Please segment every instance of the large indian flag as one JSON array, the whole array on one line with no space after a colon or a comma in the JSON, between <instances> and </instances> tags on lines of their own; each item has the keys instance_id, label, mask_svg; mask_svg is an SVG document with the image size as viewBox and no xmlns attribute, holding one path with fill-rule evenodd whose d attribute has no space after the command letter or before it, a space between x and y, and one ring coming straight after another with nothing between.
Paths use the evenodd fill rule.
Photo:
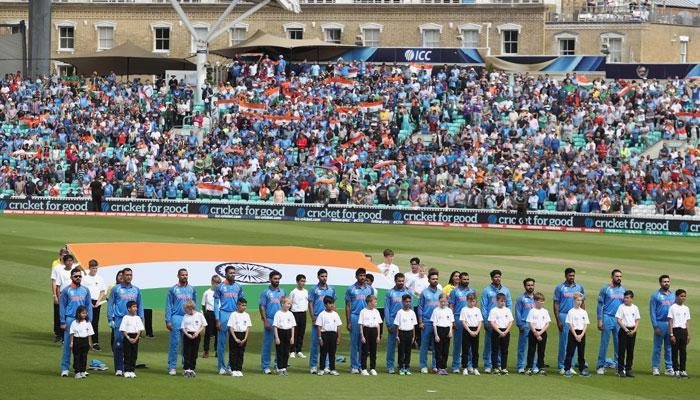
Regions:
<instances>
[{"instance_id":1,"label":"large indian flag","mask_svg":"<svg viewBox=\"0 0 700 400\"><path fill-rule=\"evenodd\" d=\"M375 265L362 253L358 252L283 246L247 246L163 243L82 243L68 245L82 266L94 258L99 264L99 273L108 284L112 283L118 271L127 267L133 270L133 284L143 290L147 307L163 308L166 290L177 283L177 270L185 267L189 273L189 283L197 288L200 296L209 286L213 275L224 277L226 267L230 265L236 267L236 281L242 285L250 306L257 307L259 293L269 285L269 273L275 269L282 274L281 285L289 292L296 284L296 276L301 273L307 277L307 290L317 283L317 273L320 268L328 270L328 283L336 288L338 295L338 308L342 307L344 290L355 282L355 272L357 268L364 268L375 277L374 287L382 291L393 287L393 283L386 279Z\"/></svg>"}]
</instances>

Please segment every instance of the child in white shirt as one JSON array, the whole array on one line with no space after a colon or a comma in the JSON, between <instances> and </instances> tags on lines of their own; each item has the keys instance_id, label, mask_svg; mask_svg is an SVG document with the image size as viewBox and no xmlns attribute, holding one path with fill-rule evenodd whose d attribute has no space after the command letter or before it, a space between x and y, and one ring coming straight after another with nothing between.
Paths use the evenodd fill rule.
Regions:
<instances>
[{"instance_id":1,"label":"child in white shirt","mask_svg":"<svg viewBox=\"0 0 700 400\"><path fill-rule=\"evenodd\" d=\"M633 377L632 368L636 335L640 320L640 312L637 306L632 303L635 294L630 290L624 292L623 304L618 307L615 317L620 328L618 332L618 377Z\"/></svg>"},{"instance_id":2,"label":"child in white shirt","mask_svg":"<svg viewBox=\"0 0 700 400\"><path fill-rule=\"evenodd\" d=\"M74 359L74 363L75 379L82 379L87 377L86 371L87 359L87 355L92 345L92 335L94 335L94 330L88 318L87 308L84 306L79 306L76 311L75 319L71 324L69 328L70 336L70 347L72 351Z\"/></svg>"},{"instance_id":3,"label":"child in white shirt","mask_svg":"<svg viewBox=\"0 0 700 400\"><path fill-rule=\"evenodd\" d=\"M412 307L412 296L405 293L402 297L402 309L397 312L393 323L397 328L398 357L399 375L411 375L410 369L411 349L416 339L415 326L418 324L416 315Z\"/></svg>"},{"instance_id":4,"label":"child in white shirt","mask_svg":"<svg viewBox=\"0 0 700 400\"><path fill-rule=\"evenodd\" d=\"M506 296L502 293L498 293L496 297L497 306L491 309L487 318L492 328L491 354L491 358L494 365L493 373L496 374L508 375L507 366L507 362L510 333L514 319L511 310L505 306ZM499 353L500 355L500 364L499 361Z\"/></svg>"},{"instance_id":5,"label":"child in white shirt","mask_svg":"<svg viewBox=\"0 0 700 400\"><path fill-rule=\"evenodd\" d=\"M461 361L464 375L472 374L478 376L480 375L478 368L478 361L479 355L478 351L479 345L479 337L482 326L483 318L481 311L476 305L476 295L470 292L467 296L468 306L461 309L459 320L464 327L463 332ZM469 356L471 353L471 366L469 366ZM488 348L486 351L490 351Z\"/></svg>"},{"instance_id":6,"label":"child in white shirt","mask_svg":"<svg viewBox=\"0 0 700 400\"><path fill-rule=\"evenodd\" d=\"M686 369L686 351L687 345L690 340L690 326L688 322L691 318L688 306L684 305L687 296L686 291L682 289L678 289L675 293L676 301L669 309L668 315L669 325L669 329L672 347L672 362L676 377L681 378L689 378Z\"/></svg>"},{"instance_id":7,"label":"child in white shirt","mask_svg":"<svg viewBox=\"0 0 700 400\"><path fill-rule=\"evenodd\" d=\"M306 327L306 314L308 310L309 302L309 297L308 290L304 288L306 281L306 277L302 274L298 274L296 277L296 286L290 293L290 299L292 304L291 309L295 319L296 324L295 331L295 339L294 343L291 347L290 358L306 358L302 351L303 343Z\"/></svg>"},{"instance_id":8,"label":"child in white shirt","mask_svg":"<svg viewBox=\"0 0 700 400\"><path fill-rule=\"evenodd\" d=\"M590 377L590 372L585 369L585 336L587 327L590 323L588 315L585 309L581 308L583 301L583 296L579 291L573 294L574 302L574 306L567 314L565 321L569 326L569 333L566 350L566 355L564 365L565 372L564 376L569 378L573 376L571 369L572 361L574 352L578 352L578 364L581 377Z\"/></svg>"},{"instance_id":9,"label":"child in white shirt","mask_svg":"<svg viewBox=\"0 0 700 400\"><path fill-rule=\"evenodd\" d=\"M145 328L141 319L137 314L138 306L135 301L127 301L127 307L128 315L124 316L121 322L119 329L124 338L123 344L124 350L124 378L136 378L135 369L135 365L138 355L138 346L141 333Z\"/></svg>"},{"instance_id":10,"label":"child in white shirt","mask_svg":"<svg viewBox=\"0 0 700 400\"><path fill-rule=\"evenodd\" d=\"M199 345L201 338L201 334L207 326L207 322L203 314L195 310L195 305L193 301L187 301L183 306L185 311L180 328L183 332L183 350L184 360L183 364L184 368L183 377L196 377L195 371Z\"/></svg>"},{"instance_id":11,"label":"child in white shirt","mask_svg":"<svg viewBox=\"0 0 700 400\"><path fill-rule=\"evenodd\" d=\"M533 295L535 306L528 314L526 321L529 326L527 359L526 364L526 375L532 375L535 352L537 353L537 367L539 375L547 375L544 366L545 352L547 340L547 330L551 321L548 311L544 307L545 296L542 293L538 292Z\"/></svg>"},{"instance_id":12,"label":"child in white shirt","mask_svg":"<svg viewBox=\"0 0 700 400\"><path fill-rule=\"evenodd\" d=\"M290 310L291 306L291 300L287 297L280 298L281 309L275 313L273 323L276 347L276 355L277 359L278 375L288 375L287 370L290 350L290 346L294 344L294 334L296 323L294 316Z\"/></svg>"},{"instance_id":13,"label":"child in white shirt","mask_svg":"<svg viewBox=\"0 0 700 400\"><path fill-rule=\"evenodd\" d=\"M439 297L439 306L434 309L431 315L430 321L432 322L433 326L435 342L436 365L439 375L447 375L447 363L454 319L454 312L447 306L448 302L448 296L443 292Z\"/></svg>"},{"instance_id":14,"label":"child in white shirt","mask_svg":"<svg viewBox=\"0 0 700 400\"><path fill-rule=\"evenodd\" d=\"M325 308L318 316L315 322L315 327L318 331L320 350L318 365L322 365L327 357L329 361L329 366L328 370L319 369L318 375L322 375L325 373L335 376L339 375L335 368L335 355L337 346L340 342L342 322L339 315L335 310L335 301L333 297L329 296L325 296L323 301Z\"/></svg>"},{"instance_id":15,"label":"child in white shirt","mask_svg":"<svg viewBox=\"0 0 700 400\"><path fill-rule=\"evenodd\" d=\"M228 321L227 325L229 329L229 347L231 351L229 354L229 362L231 369L231 376L236 377L243 377L242 369L244 358L244 354L249 334L250 327L253 325L250 316L246 311L247 301L243 298L239 298L237 302L237 312L231 314Z\"/></svg>"},{"instance_id":16,"label":"child in white shirt","mask_svg":"<svg viewBox=\"0 0 700 400\"><path fill-rule=\"evenodd\" d=\"M361 362L361 375L365 376L370 375L376 376L376 360L377 346L380 341L379 328L382 319L380 313L376 308L377 298L375 295L369 295L366 300L367 304L365 309L361 310L358 320L360 331L362 347ZM367 361L368 355L370 360L370 371L367 370Z\"/></svg>"}]
</instances>

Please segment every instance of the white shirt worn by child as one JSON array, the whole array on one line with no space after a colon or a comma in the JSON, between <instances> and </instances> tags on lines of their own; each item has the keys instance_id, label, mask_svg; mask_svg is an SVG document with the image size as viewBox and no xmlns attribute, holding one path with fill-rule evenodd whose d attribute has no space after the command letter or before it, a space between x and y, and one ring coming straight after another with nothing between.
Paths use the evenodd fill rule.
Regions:
<instances>
[{"instance_id":1,"label":"white shirt worn by child","mask_svg":"<svg viewBox=\"0 0 700 400\"><path fill-rule=\"evenodd\" d=\"M506 329L510 322L514 320L513 315L510 309L506 307L501 308L495 307L490 310L488 317L488 322L495 322L497 327L500 329Z\"/></svg>"},{"instance_id":2,"label":"white shirt worn by child","mask_svg":"<svg viewBox=\"0 0 700 400\"><path fill-rule=\"evenodd\" d=\"M298 288L294 288L290 293L290 299L292 303L291 310L293 312L306 312L308 309L308 302L309 304L308 295L308 289L303 289L299 290Z\"/></svg>"},{"instance_id":3,"label":"white shirt worn by child","mask_svg":"<svg viewBox=\"0 0 700 400\"><path fill-rule=\"evenodd\" d=\"M274 314L273 325L279 329L286 330L291 329L296 326L296 322L293 315L290 311L283 311L281 310Z\"/></svg>"},{"instance_id":4,"label":"white shirt worn by child","mask_svg":"<svg viewBox=\"0 0 700 400\"><path fill-rule=\"evenodd\" d=\"M201 312L195 311L192 315L186 314L182 317L181 329L189 333L195 333L200 331L200 329L207 326L206 320Z\"/></svg>"},{"instance_id":5,"label":"white shirt worn by child","mask_svg":"<svg viewBox=\"0 0 700 400\"><path fill-rule=\"evenodd\" d=\"M318 316L316 320L315 325L320 327L321 332L336 332L338 327L342 325L342 322L337 312L335 311L330 311L323 310Z\"/></svg>"},{"instance_id":6,"label":"white shirt worn by child","mask_svg":"<svg viewBox=\"0 0 700 400\"><path fill-rule=\"evenodd\" d=\"M138 333L145 330L143 322L138 315L130 316L132 315L127 315L123 317L123 318L119 328L119 332L124 332L128 334L133 334Z\"/></svg>"},{"instance_id":7,"label":"white shirt worn by child","mask_svg":"<svg viewBox=\"0 0 700 400\"><path fill-rule=\"evenodd\" d=\"M478 307L463 307L460 312L459 320L466 322L467 326L470 327L475 328L479 326L479 324L483 322L483 317L481 311Z\"/></svg>"},{"instance_id":8,"label":"white shirt worn by child","mask_svg":"<svg viewBox=\"0 0 700 400\"><path fill-rule=\"evenodd\" d=\"M252 327L252 323L249 313L245 312L235 312L230 314L229 319L227 325L229 328L233 328L234 332L245 332L248 328Z\"/></svg>"},{"instance_id":9,"label":"white shirt worn by child","mask_svg":"<svg viewBox=\"0 0 700 400\"><path fill-rule=\"evenodd\" d=\"M418 323L417 321L417 317L413 309L407 309L409 310L400 309L397 313L394 320L394 324L402 331L412 331Z\"/></svg>"},{"instance_id":10,"label":"white shirt worn by child","mask_svg":"<svg viewBox=\"0 0 700 400\"><path fill-rule=\"evenodd\" d=\"M366 309L361 310L358 320L358 324L362 325L363 327L372 328L378 328L382 320L381 316L379 312L376 308L372 309L364 308Z\"/></svg>"},{"instance_id":11,"label":"white shirt worn by child","mask_svg":"<svg viewBox=\"0 0 700 400\"><path fill-rule=\"evenodd\" d=\"M75 320L71 323L70 330L70 334L78 338L83 338L88 337L94 335L94 331L91 323L85 320L80 322Z\"/></svg>"},{"instance_id":12,"label":"white shirt worn by child","mask_svg":"<svg viewBox=\"0 0 700 400\"><path fill-rule=\"evenodd\" d=\"M454 315L453 310L448 307L438 307L433 310L430 320L434 326L441 327L450 327L454 321Z\"/></svg>"},{"instance_id":13,"label":"white shirt worn by child","mask_svg":"<svg viewBox=\"0 0 700 400\"><path fill-rule=\"evenodd\" d=\"M689 307L685 305L680 305L675 303L669 307L668 318L673 318L673 324L672 328L680 328L687 329L687 321L691 319L689 309Z\"/></svg>"},{"instance_id":14,"label":"white shirt worn by child","mask_svg":"<svg viewBox=\"0 0 700 400\"><path fill-rule=\"evenodd\" d=\"M399 273L399 267L393 263L391 264L382 263L377 266L381 273L388 279L392 281L394 280L394 276L398 273Z\"/></svg>"},{"instance_id":15,"label":"white shirt worn by child","mask_svg":"<svg viewBox=\"0 0 700 400\"><path fill-rule=\"evenodd\" d=\"M567 314L565 321L565 323L573 325L574 330L584 330L585 326L591 324L589 319L588 314L585 309L581 308L572 308Z\"/></svg>"},{"instance_id":16,"label":"white shirt worn by child","mask_svg":"<svg viewBox=\"0 0 700 400\"><path fill-rule=\"evenodd\" d=\"M626 306L625 304L621 304L618 308L615 315L616 319L620 319L623 325L628 328L632 328L636 325L636 321L640 319L640 312L637 306L633 304Z\"/></svg>"},{"instance_id":17,"label":"white shirt worn by child","mask_svg":"<svg viewBox=\"0 0 700 400\"><path fill-rule=\"evenodd\" d=\"M551 322L551 318L546 308L532 308L528 314L526 321L529 324L533 324L536 330L542 330L547 323Z\"/></svg>"}]
</instances>

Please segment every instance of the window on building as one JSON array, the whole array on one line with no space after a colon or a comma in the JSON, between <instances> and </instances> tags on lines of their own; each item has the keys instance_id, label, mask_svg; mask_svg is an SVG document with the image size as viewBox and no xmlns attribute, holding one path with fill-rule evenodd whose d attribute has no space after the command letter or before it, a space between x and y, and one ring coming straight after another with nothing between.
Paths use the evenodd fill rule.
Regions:
<instances>
[{"instance_id":1,"label":"window on building","mask_svg":"<svg viewBox=\"0 0 700 400\"><path fill-rule=\"evenodd\" d=\"M235 46L239 44L245 40L247 31L246 28L238 27L236 27L231 29L231 46Z\"/></svg>"},{"instance_id":2,"label":"window on building","mask_svg":"<svg viewBox=\"0 0 700 400\"><path fill-rule=\"evenodd\" d=\"M20 26L18 25L13 25L12 27L11 25L10 32L12 34L19 34L20 32Z\"/></svg>"},{"instance_id":3,"label":"window on building","mask_svg":"<svg viewBox=\"0 0 700 400\"><path fill-rule=\"evenodd\" d=\"M59 44L59 50L74 50L75 40L75 28L72 26L59 26L59 36L58 40Z\"/></svg>"},{"instance_id":4,"label":"window on building","mask_svg":"<svg viewBox=\"0 0 700 400\"><path fill-rule=\"evenodd\" d=\"M559 55L567 56L570 55L575 55L575 44L576 40L573 38L563 38L558 40L559 42Z\"/></svg>"},{"instance_id":5,"label":"window on building","mask_svg":"<svg viewBox=\"0 0 700 400\"><path fill-rule=\"evenodd\" d=\"M462 48L479 48L479 31L474 29L465 29L461 30L462 40Z\"/></svg>"},{"instance_id":6,"label":"window on building","mask_svg":"<svg viewBox=\"0 0 700 400\"><path fill-rule=\"evenodd\" d=\"M607 63L618 63L622 62L622 37L609 37L603 37L602 43L607 46L608 53L607 58Z\"/></svg>"},{"instance_id":7,"label":"window on building","mask_svg":"<svg viewBox=\"0 0 700 400\"><path fill-rule=\"evenodd\" d=\"M302 28L288 28L287 31L288 38L294 40L303 40L303 34L304 32Z\"/></svg>"},{"instance_id":8,"label":"window on building","mask_svg":"<svg viewBox=\"0 0 700 400\"><path fill-rule=\"evenodd\" d=\"M209 30L208 27L194 27L194 29L199 39L204 38L207 36ZM191 51L192 53L196 53L197 49L196 41L194 37L192 37L191 44Z\"/></svg>"},{"instance_id":9,"label":"window on building","mask_svg":"<svg viewBox=\"0 0 700 400\"><path fill-rule=\"evenodd\" d=\"M105 26L106 27L97 27L98 39L98 50L108 50L113 48L114 28Z\"/></svg>"},{"instance_id":10,"label":"window on building","mask_svg":"<svg viewBox=\"0 0 700 400\"><path fill-rule=\"evenodd\" d=\"M363 45L367 47L380 47L380 29L376 28L366 28L362 30L363 34Z\"/></svg>"},{"instance_id":11,"label":"window on building","mask_svg":"<svg viewBox=\"0 0 700 400\"><path fill-rule=\"evenodd\" d=\"M423 39L423 47L430 48L435 48L440 47L440 29L425 29L422 31Z\"/></svg>"},{"instance_id":12,"label":"window on building","mask_svg":"<svg viewBox=\"0 0 700 400\"><path fill-rule=\"evenodd\" d=\"M680 63L687 63L687 59L688 41L687 36L684 41L682 37L680 43Z\"/></svg>"},{"instance_id":13,"label":"window on building","mask_svg":"<svg viewBox=\"0 0 700 400\"><path fill-rule=\"evenodd\" d=\"M157 51L166 52L170 50L170 27L155 27L154 30L154 50Z\"/></svg>"},{"instance_id":14,"label":"window on building","mask_svg":"<svg viewBox=\"0 0 700 400\"><path fill-rule=\"evenodd\" d=\"M503 47L502 45L503 50L503 54L518 54L518 44L519 32L516 30L503 30L502 33Z\"/></svg>"},{"instance_id":15,"label":"window on building","mask_svg":"<svg viewBox=\"0 0 700 400\"><path fill-rule=\"evenodd\" d=\"M340 44L341 42L341 29L337 28L326 28L328 29L324 29L324 39L326 42Z\"/></svg>"},{"instance_id":16,"label":"window on building","mask_svg":"<svg viewBox=\"0 0 700 400\"><path fill-rule=\"evenodd\" d=\"M71 65L66 63L60 62L56 62L55 66L55 70L58 75L61 76L70 76L75 75L75 68Z\"/></svg>"}]
</instances>

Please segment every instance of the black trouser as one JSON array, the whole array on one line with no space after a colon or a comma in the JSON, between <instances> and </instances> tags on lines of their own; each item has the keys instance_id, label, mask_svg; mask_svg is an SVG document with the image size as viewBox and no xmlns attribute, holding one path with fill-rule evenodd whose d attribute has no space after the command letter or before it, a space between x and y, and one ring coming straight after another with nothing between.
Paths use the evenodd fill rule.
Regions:
<instances>
[{"instance_id":1,"label":"black trouser","mask_svg":"<svg viewBox=\"0 0 700 400\"><path fill-rule=\"evenodd\" d=\"M92 211L96 212L100 212L101 210L101 197L97 196L98 197L94 196L92 198Z\"/></svg>"},{"instance_id":2,"label":"black trouser","mask_svg":"<svg viewBox=\"0 0 700 400\"><path fill-rule=\"evenodd\" d=\"M212 336L214 336L214 349L216 349L218 341L215 316L213 311L206 310L204 312L204 316L207 323L207 327L205 329L205 334L203 348L204 352L208 352L210 347L210 341Z\"/></svg>"},{"instance_id":3,"label":"black trouser","mask_svg":"<svg viewBox=\"0 0 700 400\"><path fill-rule=\"evenodd\" d=\"M200 340L201 340L201 335L199 335L193 339L188 338L187 336L183 335L183 351L184 355L183 370L195 370ZM189 334L193 334L195 332L188 332Z\"/></svg>"},{"instance_id":4,"label":"black trouser","mask_svg":"<svg viewBox=\"0 0 700 400\"><path fill-rule=\"evenodd\" d=\"M124 339L123 342L124 366L124 372L134 372L135 368L136 361L138 356L138 340L134 345L128 340ZM127 335L131 339L138 337L136 333L132 333Z\"/></svg>"},{"instance_id":5,"label":"black trouser","mask_svg":"<svg viewBox=\"0 0 700 400\"><path fill-rule=\"evenodd\" d=\"M571 366L574 352L578 352L578 366L580 371L583 371L585 368L585 335L580 342L576 341L573 334L571 330L569 332L566 350L566 355L564 365L564 369L567 371L571 369ZM582 330L577 330L574 332L578 335L581 334Z\"/></svg>"},{"instance_id":6,"label":"black trouser","mask_svg":"<svg viewBox=\"0 0 700 400\"><path fill-rule=\"evenodd\" d=\"M293 312L296 324L295 329L295 337L294 343L291 347L291 352L302 352L303 343L306 327L306 312Z\"/></svg>"},{"instance_id":7,"label":"black trouser","mask_svg":"<svg viewBox=\"0 0 700 400\"><path fill-rule=\"evenodd\" d=\"M383 335L383 330L384 322L381 322L379 326L379 337L381 338ZM384 317L384 308L377 308L378 311L382 317L383 319Z\"/></svg>"},{"instance_id":8,"label":"black trouser","mask_svg":"<svg viewBox=\"0 0 700 400\"><path fill-rule=\"evenodd\" d=\"M410 368L411 354L413 339L414 330L398 330L398 335L399 339L398 344L398 368L406 370Z\"/></svg>"},{"instance_id":9,"label":"black trouser","mask_svg":"<svg viewBox=\"0 0 700 400\"><path fill-rule=\"evenodd\" d=\"M686 357L687 337L688 337L686 328L674 328L672 329L675 340L675 344L672 343L672 364L674 371L686 371Z\"/></svg>"},{"instance_id":10,"label":"black trouser","mask_svg":"<svg viewBox=\"0 0 700 400\"><path fill-rule=\"evenodd\" d=\"M233 335L229 332L229 364L232 371L242 371L243 364L244 360L244 355L247 341L242 343L237 343L234 339ZM246 332L235 332L236 339L242 340L245 338Z\"/></svg>"},{"instance_id":11,"label":"black trouser","mask_svg":"<svg viewBox=\"0 0 700 400\"><path fill-rule=\"evenodd\" d=\"M92 340L93 344L99 344L99 322L101 306L98 307L94 308L93 309L93 317L91 321L92 329L93 327L94 335L92 336ZM97 302L97 300L92 300L93 307Z\"/></svg>"},{"instance_id":12,"label":"black trouser","mask_svg":"<svg viewBox=\"0 0 700 400\"><path fill-rule=\"evenodd\" d=\"M280 343L276 345L277 364L278 369L286 369L288 366L290 344L292 329L281 329L277 328L277 333Z\"/></svg>"},{"instance_id":13,"label":"black trouser","mask_svg":"<svg viewBox=\"0 0 700 400\"><path fill-rule=\"evenodd\" d=\"M618 357L617 361L618 365L618 372L627 371L631 371L634 357L634 348L636 340L636 334L629 336L624 329L619 329L618 334ZM635 329L633 327L626 329Z\"/></svg>"},{"instance_id":14,"label":"black trouser","mask_svg":"<svg viewBox=\"0 0 700 400\"><path fill-rule=\"evenodd\" d=\"M338 336L336 331L322 331L321 334L321 338L323 343L320 346L320 352L318 364L320 366L324 365L327 356L329 360L329 368L331 371L335 370L336 355L337 343Z\"/></svg>"},{"instance_id":15,"label":"black trouser","mask_svg":"<svg viewBox=\"0 0 700 400\"><path fill-rule=\"evenodd\" d=\"M53 329L55 336L62 339L64 335L64 333L62 329L61 330L60 319L60 308L59 304L53 304L54 318L54 327Z\"/></svg>"},{"instance_id":16,"label":"black trouser","mask_svg":"<svg viewBox=\"0 0 700 400\"><path fill-rule=\"evenodd\" d=\"M450 344L450 336L449 338L450 327L436 327L437 333L436 338L439 338L439 343L436 339L435 344L436 366L438 370L445 369L447 368L447 364Z\"/></svg>"},{"instance_id":17,"label":"black trouser","mask_svg":"<svg viewBox=\"0 0 700 400\"><path fill-rule=\"evenodd\" d=\"M368 327L362 327L362 333L365 339L365 343L362 343L361 366L363 370L367 370L367 361L368 355L370 362L370 369L376 369L377 340L379 333L379 327L372 328Z\"/></svg>"},{"instance_id":18,"label":"black trouser","mask_svg":"<svg viewBox=\"0 0 700 400\"><path fill-rule=\"evenodd\" d=\"M87 361L87 357L89 349L89 337L73 337L73 347L72 351L74 359L73 367L76 374L79 373L86 372Z\"/></svg>"},{"instance_id":19,"label":"black trouser","mask_svg":"<svg viewBox=\"0 0 700 400\"><path fill-rule=\"evenodd\" d=\"M507 369L507 362L509 342L510 336L510 332L502 338L500 333L505 331L505 329L493 329L491 335L491 357L492 363L495 369ZM500 356L500 365L499 362L499 354Z\"/></svg>"},{"instance_id":20,"label":"black trouser","mask_svg":"<svg viewBox=\"0 0 700 400\"><path fill-rule=\"evenodd\" d=\"M526 367L528 369L532 369L533 365L535 352L537 353L537 368L541 371L544 367L544 362L547 338L547 332L543 332L541 335L542 340L538 341L533 331L530 329L528 336L528 345Z\"/></svg>"},{"instance_id":21,"label":"black trouser","mask_svg":"<svg viewBox=\"0 0 700 400\"><path fill-rule=\"evenodd\" d=\"M153 310L151 309L144 309L144 321L146 336L150 337L154 337L153 330Z\"/></svg>"},{"instance_id":22,"label":"black trouser","mask_svg":"<svg viewBox=\"0 0 700 400\"><path fill-rule=\"evenodd\" d=\"M478 368L478 359L479 355L478 351L479 347L479 334L473 336L467 331L469 330L473 332L477 330L477 327L469 327L463 330L462 344L461 357L461 364L462 368L468 368L468 357L471 353L472 363L472 368Z\"/></svg>"}]
</instances>

